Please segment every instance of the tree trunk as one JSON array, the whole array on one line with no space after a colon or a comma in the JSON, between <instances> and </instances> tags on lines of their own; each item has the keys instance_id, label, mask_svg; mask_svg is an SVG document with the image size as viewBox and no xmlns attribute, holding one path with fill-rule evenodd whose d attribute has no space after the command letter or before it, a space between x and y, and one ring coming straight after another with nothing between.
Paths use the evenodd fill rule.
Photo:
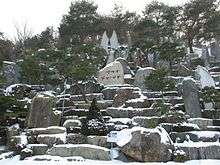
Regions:
<instances>
[{"instance_id":1,"label":"tree trunk","mask_svg":"<svg viewBox=\"0 0 220 165\"><path fill-rule=\"evenodd\" d=\"M193 48L193 40L188 34L188 45L190 52L190 53L194 53Z\"/></svg>"}]
</instances>

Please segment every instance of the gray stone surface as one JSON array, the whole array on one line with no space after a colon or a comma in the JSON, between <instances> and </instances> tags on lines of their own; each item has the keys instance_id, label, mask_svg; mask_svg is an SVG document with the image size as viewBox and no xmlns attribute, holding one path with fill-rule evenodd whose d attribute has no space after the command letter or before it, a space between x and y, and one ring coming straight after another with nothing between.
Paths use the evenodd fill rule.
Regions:
<instances>
[{"instance_id":1,"label":"gray stone surface","mask_svg":"<svg viewBox=\"0 0 220 165\"><path fill-rule=\"evenodd\" d=\"M213 126L213 120L212 119L202 118L192 118L188 119L188 122L193 124L197 124L198 125L200 129L205 130L206 130L208 126Z\"/></svg>"},{"instance_id":2,"label":"gray stone surface","mask_svg":"<svg viewBox=\"0 0 220 165\"><path fill-rule=\"evenodd\" d=\"M132 118L133 122L137 123L139 126L147 128L156 128L154 127L158 126L160 118L161 117L155 117L157 116L151 117L147 117L140 116Z\"/></svg>"},{"instance_id":3,"label":"gray stone surface","mask_svg":"<svg viewBox=\"0 0 220 165\"><path fill-rule=\"evenodd\" d=\"M38 128L28 129L27 131L28 135L34 136L38 136L40 134L59 134L66 133L66 129L65 127L51 126L52 127L42 128Z\"/></svg>"},{"instance_id":4,"label":"gray stone surface","mask_svg":"<svg viewBox=\"0 0 220 165\"><path fill-rule=\"evenodd\" d=\"M147 68L142 68L138 69L136 74L135 77L134 85L142 89L145 89L146 88L144 82L146 77L148 77L155 69L151 67L145 67Z\"/></svg>"},{"instance_id":5,"label":"gray stone surface","mask_svg":"<svg viewBox=\"0 0 220 165\"><path fill-rule=\"evenodd\" d=\"M133 75L133 71L132 73L130 66L129 68L129 63L123 58L117 58L116 61L120 62L122 64L124 72L124 74L128 74Z\"/></svg>"},{"instance_id":6,"label":"gray stone surface","mask_svg":"<svg viewBox=\"0 0 220 165\"><path fill-rule=\"evenodd\" d=\"M20 77L18 65L17 67L16 63L8 61L3 61L3 74L6 80L6 86L9 86L10 85L19 83L19 77Z\"/></svg>"},{"instance_id":7,"label":"gray stone surface","mask_svg":"<svg viewBox=\"0 0 220 165\"><path fill-rule=\"evenodd\" d=\"M118 118L131 118L137 116L158 116L161 114L159 113L154 109L150 108L122 108L109 107L109 109L108 107L106 111L111 117Z\"/></svg>"},{"instance_id":8,"label":"gray stone surface","mask_svg":"<svg viewBox=\"0 0 220 165\"><path fill-rule=\"evenodd\" d=\"M138 129L131 133L132 134L132 138L131 139L128 143L121 147L122 152L126 155L132 158L137 161L146 162L166 162L171 160L172 151L174 148L171 140L166 132L163 128L158 127L154 129L141 129L141 127L140 126L138 131Z\"/></svg>"},{"instance_id":9,"label":"gray stone surface","mask_svg":"<svg viewBox=\"0 0 220 165\"><path fill-rule=\"evenodd\" d=\"M49 146L50 147L51 147L55 144L64 144L66 141L66 135L65 133L63 134L48 134L38 135L37 138L37 142L41 144L45 144Z\"/></svg>"},{"instance_id":10,"label":"gray stone surface","mask_svg":"<svg viewBox=\"0 0 220 165\"><path fill-rule=\"evenodd\" d=\"M52 126L59 126L61 118L61 112L59 111L54 111L53 108L55 107L56 103L56 98L50 96L38 95L33 98L30 110L28 115L27 122L27 127L30 128L42 128Z\"/></svg>"},{"instance_id":11,"label":"gray stone surface","mask_svg":"<svg viewBox=\"0 0 220 165\"><path fill-rule=\"evenodd\" d=\"M99 160L107 160L105 161L111 160L110 154L110 150L106 148L87 144L80 144L76 145L70 144L67 144L63 145L57 145L51 148L47 153L48 155L65 157L78 156L80 156L86 159Z\"/></svg>"},{"instance_id":12,"label":"gray stone surface","mask_svg":"<svg viewBox=\"0 0 220 165\"><path fill-rule=\"evenodd\" d=\"M177 146L187 154L191 160L206 159L220 159L220 145L218 144L210 144L209 142L209 145L205 145L197 146L192 144L191 146L187 146L181 145L179 147L178 143Z\"/></svg>"},{"instance_id":13,"label":"gray stone surface","mask_svg":"<svg viewBox=\"0 0 220 165\"><path fill-rule=\"evenodd\" d=\"M26 147L32 150L33 151L33 155L45 155L48 149L48 146L45 144L30 144Z\"/></svg>"},{"instance_id":14,"label":"gray stone surface","mask_svg":"<svg viewBox=\"0 0 220 165\"><path fill-rule=\"evenodd\" d=\"M99 146L108 148L106 147L108 147L107 142L107 137L105 136L88 136L87 139L88 144Z\"/></svg>"},{"instance_id":15,"label":"gray stone surface","mask_svg":"<svg viewBox=\"0 0 220 165\"><path fill-rule=\"evenodd\" d=\"M186 112L191 116L189 117L193 117L196 118L201 117L201 109L199 99L198 93L198 89L194 81L190 79L187 79L183 81L183 95L185 107Z\"/></svg>"},{"instance_id":16,"label":"gray stone surface","mask_svg":"<svg viewBox=\"0 0 220 165\"><path fill-rule=\"evenodd\" d=\"M87 142L87 140L86 136L85 136L81 134L68 134L67 137L67 141L65 141L69 144L86 144Z\"/></svg>"},{"instance_id":17,"label":"gray stone surface","mask_svg":"<svg viewBox=\"0 0 220 165\"><path fill-rule=\"evenodd\" d=\"M120 62L116 61L113 62L107 65L102 69L99 71L98 80L99 83L105 85L105 86L112 85L123 85L124 83L124 72L123 67Z\"/></svg>"}]
</instances>

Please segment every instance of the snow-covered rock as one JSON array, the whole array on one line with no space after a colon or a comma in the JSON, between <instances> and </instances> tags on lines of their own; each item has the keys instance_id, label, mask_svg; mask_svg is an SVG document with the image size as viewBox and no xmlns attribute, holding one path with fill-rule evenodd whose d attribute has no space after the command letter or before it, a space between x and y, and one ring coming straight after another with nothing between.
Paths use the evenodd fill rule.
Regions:
<instances>
[{"instance_id":1,"label":"snow-covered rock","mask_svg":"<svg viewBox=\"0 0 220 165\"><path fill-rule=\"evenodd\" d=\"M122 152L126 155L132 158L137 161L152 162L154 161L159 162L165 162L171 160L171 158L173 147L172 141L167 133L163 128L159 127L158 127L154 129L148 129L141 127L134 127L131 129L127 129L123 130L118 133L118 138L117 145L121 147Z\"/></svg>"}]
</instances>

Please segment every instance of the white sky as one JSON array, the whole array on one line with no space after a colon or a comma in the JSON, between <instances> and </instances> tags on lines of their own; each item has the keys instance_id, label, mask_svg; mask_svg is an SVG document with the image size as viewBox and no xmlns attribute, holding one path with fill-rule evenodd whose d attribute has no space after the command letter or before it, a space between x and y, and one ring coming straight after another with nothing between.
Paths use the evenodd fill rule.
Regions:
<instances>
[{"instance_id":1,"label":"white sky","mask_svg":"<svg viewBox=\"0 0 220 165\"><path fill-rule=\"evenodd\" d=\"M39 33L43 30L48 26L58 27L63 14L67 14L71 1L75 0L0 0L0 31L5 33L6 37L13 38L15 35L15 25L21 26L27 23L28 27L31 29L34 34ZM126 9L132 11L136 11L140 13L144 8L145 4L149 3L152 0L92 0L99 6L98 11L101 13L109 14L112 9L115 3L121 5ZM158 0L168 4L173 5L181 4L189 0Z\"/></svg>"}]
</instances>

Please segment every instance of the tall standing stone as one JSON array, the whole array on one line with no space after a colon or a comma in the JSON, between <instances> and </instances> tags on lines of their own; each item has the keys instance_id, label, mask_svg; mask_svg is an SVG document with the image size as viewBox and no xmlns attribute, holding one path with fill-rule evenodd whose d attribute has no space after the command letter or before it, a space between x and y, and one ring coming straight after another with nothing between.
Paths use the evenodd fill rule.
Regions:
<instances>
[{"instance_id":1,"label":"tall standing stone","mask_svg":"<svg viewBox=\"0 0 220 165\"><path fill-rule=\"evenodd\" d=\"M220 47L218 43L219 42L213 42L210 47L211 51L211 55L214 56L215 61L220 61Z\"/></svg>"},{"instance_id":2,"label":"tall standing stone","mask_svg":"<svg viewBox=\"0 0 220 165\"><path fill-rule=\"evenodd\" d=\"M198 90L198 89L195 83L192 79L187 79L183 81L183 96L185 108L186 112L190 115L190 117L196 118L201 117L201 109L199 101Z\"/></svg>"},{"instance_id":3,"label":"tall standing stone","mask_svg":"<svg viewBox=\"0 0 220 165\"><path fill-rule=\"evenodd\" d=\"M33 98L31 106L27 120L27 124L28 128L43 128L51 126L59 126L61 118L61 114L60 111L53 111L54 106L55 108L56 103L56 99L55 97L47 96L39 94Z\"/></svg>"},{"instance_id":4,"label":"tall standing stone","mask_svg":"<svg viewBox=\"0 0 220 165\"><path fill-rule=\"evenodd\" d=\"M106 86L111 85L123 85L124 83L124 74L123 67L121 63L117 61L115 61L109 64L105 67L99 71L98 79L98 83L102 84Z\"/></svg>"}]
</instances>

